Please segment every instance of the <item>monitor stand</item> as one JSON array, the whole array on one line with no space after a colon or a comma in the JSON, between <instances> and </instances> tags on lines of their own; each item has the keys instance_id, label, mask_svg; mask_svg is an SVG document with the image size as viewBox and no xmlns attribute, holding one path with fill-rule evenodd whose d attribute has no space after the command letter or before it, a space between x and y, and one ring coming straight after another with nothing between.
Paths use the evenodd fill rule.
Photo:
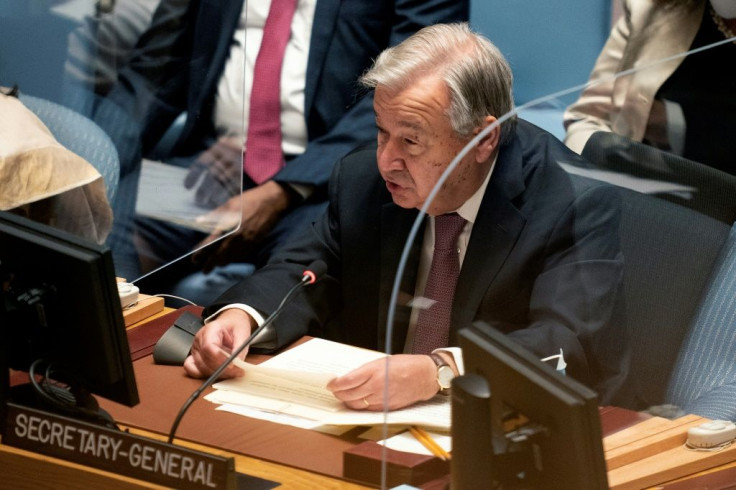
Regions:
<instances>
[{"instance_id":1,"label":"monitor stand","mask_svg":"<svg viewBox=\"0 0 736 490\"><path fill-rule=\"evenodd\" d=\"M540 478L541 474L535 463L534 447L536 438L545 436L543 427L531 425L507 434L504 427L493 428L494 421L504 418L492 418L492 394L485 379L479 375L470 373L454 378L452 385L453 395L452 420L453 456L451 470L452 488L471 488L481 481L490 483L487 487L497 489L527 489L540 488L544 486Z\"/></svg>"},{"instance_id":2,"label":"monitor stand","mask_svg":"<svg viewBox=\"0 0 736 490\"><path fill-rule=\"evenodd\" d=\"M50 391L45 394L39 393L38 389L30 382L9 387L9 375L3 377L5 385L4 395L0 390L0 401L2 405L0 412L2 417L0 428L4 434L6 419L6 408L8 402L49 413L75 419L113 429L119 429L110 414L100 407L94 396L82 389L72 387L68 389L54 386L46 386L45 389ZM54 401L55 396L58 400Z\"/></svg>"}]
</instances>

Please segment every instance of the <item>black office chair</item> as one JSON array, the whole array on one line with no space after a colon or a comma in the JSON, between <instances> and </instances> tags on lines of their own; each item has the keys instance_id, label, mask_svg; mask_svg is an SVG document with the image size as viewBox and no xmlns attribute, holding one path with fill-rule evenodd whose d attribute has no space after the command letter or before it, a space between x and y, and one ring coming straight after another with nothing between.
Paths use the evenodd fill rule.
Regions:
<instances>
[{"instance_id":1,"label":"black office chair","mask_svg":"<svg viewBox=\"0 0 736 490\"><path fill-rule=\"evenodd\" d=\"M632 140L612 132L600 131L593 134L582 151L582 156L590 162L596 170L606 172L606 176L601 180L610 180L615 173L621 176L634 177L626 181L650 189L649 193L657 197L689 208L729 224L736 220L736 175L732 175L698 162L692 161Z\"/></svg>"},{"instance_id":2,"label":"black office chair","mask_svg":"<svg viewBox=\"0 0 736 490\"><path fill-rule=\"evenodd\" d=\"M624 292L626 311L626 322L632 353L632 381L638 389L640 409L665 403L665 392L682 343L688 333L693 318L720 252L729 234L730 225L689 208L628 189L622 188L623 208L621 226L621 246L624 256Z\"/></svg>"}]
</instances>

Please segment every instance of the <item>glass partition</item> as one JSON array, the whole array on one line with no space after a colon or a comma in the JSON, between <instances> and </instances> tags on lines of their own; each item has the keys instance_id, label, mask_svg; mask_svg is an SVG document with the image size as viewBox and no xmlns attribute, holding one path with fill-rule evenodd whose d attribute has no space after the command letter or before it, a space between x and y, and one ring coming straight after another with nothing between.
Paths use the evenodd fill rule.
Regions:
<instances>
[{"instance_id":1,"label":"glass partition","mask_svg":"<svg viewBox=\"0 0 736 490\"><path fill-rule=\"evenodd\" d=\"M468 166L468 159L488 135L517 119L514 139L500 146L477 216L471 211L470 238L459 237L460 270L453 301L448 345L457 345L459 332L480 320L520 344L540 360L562 352L566 364L565 375L596 391L600 405L613 405L673 418L689 412L712 418L733 418L734 397L727 388L733 381L728 359L733 358L733 308L717 301L732 297L731 228L736 218L736 178L730 148L736 116L736 84L719 67L736 59L736 36L708 2L640 2L631 8L630 2L592 70L591 77L570 88L520 104L512 113L501 115L458 154L422 205L416 219L393 233L408 234L394 279L386 327L386 351L411 353L421 314L443 300L421 292L430 282L436 221L423 215ZM497 455L518 450L518 426L513 434L473 432L474 421L460 431L473 436L472 449L489 449ZM507 406L492 415L492 423L515 418L545 418L543 406L524 413ZM504 457L495 460L486 453L475 469L492 465L503 474ZM678 26L650 32L638 14L660 28L668 21ZM473 360L474 374L486 374ZM557 437L554 428L547 427L549 439ZM392 358L387 359L387 381L391 368ZM558 408L549 406L549 421ZM506 396L512 388L497 386ZM387 400L396 391L386 387ZM534 395L526 393L524 407ZM470 400L459 400L465 410ZM462 455L473 454L465 445ZM524 64L518 57L510 65Z\"/></svg>"},{"instance_id":2,"label":"glass partition","mask_svg":"<svg viewBox=\"0 0 736 490\"><path fill-rule=\"evenodd\" d=\"M88 228L70 230L111 246L117 275L132 283L145 276L164 277L153 272L214 242L220 242L240 225L244 137L243 110L244 38L237 34L232 53L214 61L212 52L198 57L187 41L194 23L188 0L37 0L22 3L8 0L0 8L0 83L6 93L16 86L20 102L48 128L58 143L87 161L72 160L74 176L46 191L52 195L25 206L25 213L65 228L67 224L55 215L62 213L87 213ZM211 79L222 64L232 75L228 87L211 86ZM205 261L180 260L181 274L198 270ZM148 293L171 293L166 284L153 282ZM92 181L95 170L102 176L103 191ZM234 15L234 29L241 29L245 16ZM37 211L40 202L55 208L43 214ZM57 204L72 199L76 204Z\"/></svg>"},{"instance_id":3,"label":"glass partition","mask_svg":"<svg viewBox=\"0 0 736 490\"><path fill-rule=\"evenodd\" d=\"M505 334L540 359L562 354L567 367L560 373L597 392L599 403L672 415L685 412L730 418L697 403L732 382L721 362L732 358L731 312L719 309L730 302L713 303L724 283L733 273L727 268L736 208L736 179L730 148L736 113L736 89L727 69L735 59L734 26L703 1L665 4L624 10L588 80L531 101L519 100L512 113L496 114L449 165L465 166L479 143L503 126L515 126L505 141L493 145L491 174L477 202L461 254L447 342L458 345L458 332L478 320ZM81 139L80 155L99 170L107 187L83 192L84 201L102 197L107 201L89 220L114 253L117 275L145 286L147 293L169 293L175 289L163 279L199 271L211 256L200 247L234 237L242 218L244 105L217 104L243 95L217 91L198 114L188 113L193 92L179 85L206 78L206 68L187 46L186 25L178 21L190 3L184 0L46 1L0 1L0 87L18 86L21 102L40 115L41 107L53 113L42 120L60 143L70 149ZM410 208L410 219L384 224L344 240L360 244L360 252L343 249L340 263L325 249L330 276L370 278L339 304L344 309L365 307L378 348L390 353L411 352L419 313L438 301L424 293L431 266L434 223L423 214L441 190L433 190ZM526 87L535 80L521 80L524 57L509 60L517 83ZM50 126L61 116L72 137L65 139ZM392 197L380 181L381 202L391 208ZM344 319L342 311L330 311L329 321ZM328 337L336 332L332 323L320 331ZM576 32L574 25L559 24L558 29ZM224 65L243 74L244 65ZM359 209L354 217L368 215L370 210ZM440 178L453 180L451 168ZM102 156L84 151L99 147ZM721 375L702 376L708 369ZM518 27L520 37L531 35Z\"/></svg>"}]
</instances>

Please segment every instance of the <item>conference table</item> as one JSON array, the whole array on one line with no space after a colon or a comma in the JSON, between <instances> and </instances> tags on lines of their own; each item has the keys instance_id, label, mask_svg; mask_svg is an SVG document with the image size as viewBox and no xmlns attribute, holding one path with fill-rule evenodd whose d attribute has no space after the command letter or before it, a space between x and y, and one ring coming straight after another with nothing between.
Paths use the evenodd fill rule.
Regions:
<instances>
[{"instance_id":1,"label":"conference table","mask_svg":"<svg viewBox=\"0 0 736 490\"><path fill-rule=\"evenodd\" d=\"M181 446L233 458L236 471L248 482L242 488L302 488L347 489L372 488L381 480L378 474L372 482L348 480L344 472L344 455L366 442L359 436L366 429L358 427L338 436L247 417L215 409L216 405L201 398L192 404L179 425L174 443ZM672 421L611 407L601 407L601 415L606 459L609 466L609 483L612 488L689 488L688 482L675 482L695 476L704 489L703 482L736 480L736 446L711 454L691 454L681 447L687 428L702 422L699 417L688 416ZM109 412L120 426L135 434L158 440L165 440L177 413L187 399L200 385L201 381L187 377L180 366L157 365L150 354L155 341L184 308L176 311L168 310L132 326L128 331L141 403L133 408L100 399L100 405ZM42 486L53 488L158 488L154 484L0 444L0 488L35 488ZM449 474L424 483L421 488L445 488L449 481ZM268 357L251 354L247 360L257 363ZM407 468L399 468L394 475L388 475L386 481L395 483L397 474Z\"/></svg>"}]
</instances>

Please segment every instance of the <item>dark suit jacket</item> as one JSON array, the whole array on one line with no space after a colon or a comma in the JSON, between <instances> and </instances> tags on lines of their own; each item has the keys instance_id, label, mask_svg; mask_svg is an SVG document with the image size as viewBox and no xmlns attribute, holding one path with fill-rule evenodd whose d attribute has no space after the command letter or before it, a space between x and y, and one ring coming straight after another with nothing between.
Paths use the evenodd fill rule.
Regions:
<instances>
[{"instance_id":1,"label":"dark suit jacket","mask_svg":"<svg viewBox=\"0 0 736 490\"><path fill-rule=\"evenodd\" d=\"M464 21L468 19L468 0L317 0L306 75L305 106L309 145L305 153L295 158L275 177L276 181L310 184L318 187L326 185L334 163L349 151L375 137L375 125L371 96L360 98L356 80L384 49L401 41L424 26L440 22ZM214 135L213 118L214 97L243 7L243 0L164 0L155 14L151 26L141 37L128 65L120 73L120 82L109 96L119 105L134 112L134 118L141 126L144 154L152 149L179 114L186 110L188 117L174 152L180 155L190 155L201 151Z\"/></svg>"},{"instance_id":2,"label":"dark suit jacket","mask_svg":"<svg viewBox=\"0 0 736 490\"><path fill-rule=\"evenodd\" d=\"M629 366L625 327L619 320L622 261L618 239L619 203L616 189L606 184L567 174L556 162L572 163L580 159L553 136L524 121L519 121L516 137L502 147L470 237L454 300L450 345L456 345L457 329L481 319L514 338L541 358L564 351L569 374L599 391L602 403L624 402L614 397L622 386ZM395 206L377 170L375 148L365 148L348 155L336 166L330 182L330 205L322 219L252 276L229 290L204 312L208 315L226 303L246 303L266 313L271 312L310 262L319 258L328 264L328 276L298 297L275 322L279 347L307 333L373 349L384 349L388 306L402 250L418 211ZM420 243L414 243L401 283L399 304L413 295ZM393 352L403 349L410 308L399 306L396 311L392 348Z\"/></svg>"}]
</instances>

